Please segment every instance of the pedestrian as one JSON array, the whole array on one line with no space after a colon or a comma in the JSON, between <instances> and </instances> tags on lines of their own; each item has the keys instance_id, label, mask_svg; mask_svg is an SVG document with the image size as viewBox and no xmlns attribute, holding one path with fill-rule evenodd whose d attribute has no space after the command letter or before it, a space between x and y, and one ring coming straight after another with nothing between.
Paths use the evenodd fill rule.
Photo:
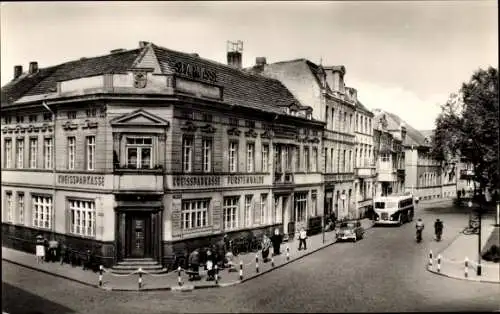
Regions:
<instances>
[{"instance_id":1,"label":"pedestrian","mask_svg":"<svg viewBox=\"0 0 500 314\"><path fill-rule=\"evenodd\" d=\"M211 249L208 249L206 253L206 261L207 275L208 275L206 280L208 281L212 281L215 280L214 258L214 256L212 253Z\"/></svg>"},{"instance_id":2,"label":"pedestrian","mask_svg":"<svg viewBox=\"0 0 500 314\"><path fill-rule=\"evenodd\" d=\"M38 234L36 238L36 259L38 264L41 263L43 263L43 261L45 257L45 248L44 244L45 242L44 237L40 234Z\"/></svg>"},{"instance_id":3,"label":"pedestrian","mask_svg":"<svg viewBox=\"0 0 500 314\"><path fill-rule=\"evenodd\" d=\"M57 255L58 241L56 241L53 237L53 239L49 241L48 245L49 251L48 249L49 257L49 261L54 262L58 261L57 260Z\"/></svg>"},{"instance_id":4,"label":"pedestrian","mask_svg":"<svg viewBox=\"0 0 500 314\"><path fill-rule=\"evenodd\" d=\"M268 259L270 248L272 245L271 241L267 235L265 234L263 235L262 244L262 253L263 261L265 264L268 260Z\"/></svg>"},{"instance_id":5,"label":"pedestrian","mask_svg":"<svg viewBox=\"0 0 500 314\"><path fill-rule=\"evenodd\" d=\"M280 249L281 244L283 240L283 238L278 228L277 227L274 231L274 235L271 237L271 241L273 246L273 256L276 256L281 254Z\"/></svg>"},{"instance_id":6,"label":"pedestrian","mask_svg":"<svg viewBox=\"0 0 500 314\"><path fill-rule=\"evenodd\" d=\"M302 248L302 246L304 246L304 250L307 250L306 240L307 238L307 234L304 228L301 228L299 234L299 249L297 250L301 250Z\"/></svg>"},{"instance_id":7,"label":"pedestrian","mask_svg":"<svg viewBox=\"0 0 500 314\"><path fill-rule=\"evenodd\" d=\"M188 260L189 268L189 280L199 279L199 266L200 258L199 249L195 249L189 256Z\"/></svg>"}]
</instances>

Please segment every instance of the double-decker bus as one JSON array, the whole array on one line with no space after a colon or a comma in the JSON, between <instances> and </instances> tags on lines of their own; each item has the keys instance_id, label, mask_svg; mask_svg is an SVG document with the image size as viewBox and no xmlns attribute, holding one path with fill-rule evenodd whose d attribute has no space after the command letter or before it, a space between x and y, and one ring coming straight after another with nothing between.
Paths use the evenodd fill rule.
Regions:
<instances>
[{"instance_id":1,"label":"double-decker bus","mask_svg":"<svg viewBox=\"0 0 500 314\"><path fill-rule=\"evenodd\" d=\"M414 216L414 199L412 195L395 195L393 196L378 197L374 199L375 224L395 224L400 225L404 223L412 221Z\"/></svg>"}]
</instances>

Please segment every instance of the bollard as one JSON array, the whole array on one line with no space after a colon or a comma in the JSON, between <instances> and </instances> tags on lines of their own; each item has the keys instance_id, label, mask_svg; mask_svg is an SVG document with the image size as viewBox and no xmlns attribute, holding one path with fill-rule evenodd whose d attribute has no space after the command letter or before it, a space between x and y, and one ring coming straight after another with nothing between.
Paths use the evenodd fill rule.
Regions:
<instances>
[{"instance_id":1,"label":"bollard","mask_svg":"<svg viewBox=\"0 0 500 314\"><path fill-rule=\"evenodd\" d=\"M218 282L218 267L219 266L215 265L215 283L217 286Z\"/></svg>"},{"instance_id":2,"label":"bollard","mask_svg":"<svg viewBox=\"0 0 500 314\"><path fill-rule=\"evenodd\" d=\"M138 273L139 271L138 285L138 289L141 289L142 287L142 268L139 268Z\"/></svg>"},{"instance_id":3,"label":"bollard","mask_svg":"<svg viewBox=\"0 0 500 314\"><path fill-rule=\"evenodd\" d=\"M178 272L178 285L181 286L182 286L181 270L181 268L179 265L177 270Z\"/></svg>"},{"instance_id":4,"label":"bollard","mask_svg":"<svg viewBox=\"0 0 500 314\"><path fill-rule=\"evenodd\" d=\"M441 256L442 255L438 254L437 261L437 271L440 272L441 270Z\"/></svg>"},{"instance_id":5,"label":"bollard","mask_svg":"<svg viewBox=\"0 0 500 314\"><path fill-rule=\"evenodd\" d=\"M274 260L272 256L271 258L271 266L274 267L275 267Z\"/></svg>"},{"instance_id":6,"label":"bollard","mask_svg":"<svg viewBox=\"0 0 500 314\"><path fill-rule=\"evenodd\" d=\"M289 250L289 246L287 244L286 251L286 258L288 262L290 258Z\"/></svg>"},{"instance_id":7,"label":"bollard","mask_svg":"<svg viewBox=\"0 0 500 314\"><path fill-rule=\"evenodd\" d=\"M240 280L243 280L243 263L244 262L240 261L240 269L239 274Z\"/></svg>"},{"instance_id":8,"label":"bollard","mask_svg":"<svg viewBox=\"0 0 500 314\"><path fill-rule=\"evenodd\" d=\"M429 255L429 266L432 267L433 263L433 257L432 250L430 250Z\"/></svg>"},{"instance_id":9,"label":"bollard","mask_svg":"<svg viewBox=\"0 0 500 314\"><path fill-rule=\"evenodd\" d=\"M469 258L465 257L465 262L464 275L466 279L468 276L468 259Z\"/></svg>"},{"instance_id":10,"label":"bollard","mask_svg":"<svg viewBox=\"0 0 500 314\"><path fill-rule=\"evenodd\" d=\"M481 276L482 272L482 268L481 263L478 263L477 266L477 276Z\"/></svg>"},{"instance_id":11,"label":"bollard","mask_svg":"<svg viewBox=\"0 0 500 314\"><path fill-rule=\"evenodd\" d=\"M102 283L103 277L103 265L100 265L99 272L99 287L102 287L103 281Z\"/></svg>"},{"instance_id":12,"label":"bollard","mask_svg":"<svg viewBox=\"0 0 500 314\"><path fill-rule=\"evenodd\" d=\"M259 261L258 254L256 254L256 273L259 273Z\"/></svg>"}]
</instances>

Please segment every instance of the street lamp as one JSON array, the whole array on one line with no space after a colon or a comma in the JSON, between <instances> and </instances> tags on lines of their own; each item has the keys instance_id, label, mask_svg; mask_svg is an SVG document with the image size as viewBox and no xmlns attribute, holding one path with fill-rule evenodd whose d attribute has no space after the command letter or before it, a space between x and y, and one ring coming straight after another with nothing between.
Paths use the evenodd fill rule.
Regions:
<instances>
[{"instance_id":1,"label":"street lamp","mask_svg":"<svg viewBox=\"0 0 500 314\"><path fill-rule=\"evenodd\" d=\"M482 215L483 207L482 209L483 191L483 187L481 183L483 181L480 181L480 196L478 202L479 202L478 217L479 222L478 231L478 255L477 272L477 276L481 276L482 271L481 262L481 239L482 219ZM478 146L472 139L468 139L468 143L472 144L479 150ZM470 200L468 203L469 207L472 207L472 203ZM477 193L474 193L473 198L473 200L476 195L475 194Z\"/></svg>"}]
</instances>

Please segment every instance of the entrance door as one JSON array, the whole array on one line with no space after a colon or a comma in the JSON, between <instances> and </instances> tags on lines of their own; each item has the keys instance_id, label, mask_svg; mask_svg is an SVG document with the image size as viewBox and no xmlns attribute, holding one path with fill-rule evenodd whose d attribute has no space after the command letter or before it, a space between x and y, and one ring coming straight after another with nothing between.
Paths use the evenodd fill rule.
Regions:
<instances>
[{"instance_id":1,"label":"entrance door","mask_svg":"<svg viewBox=\"0 0 500 314\"><path fill-rule=\"evenodd\" d=\"M142 214L137 214L135 215L130 215L129 225L128 232L130 236L129 239L128 248L129 256L136 258L143 258L148 256L149 251L148 246L149 244L150 220L149 216Z\"/></svg>"}]
</instances>

